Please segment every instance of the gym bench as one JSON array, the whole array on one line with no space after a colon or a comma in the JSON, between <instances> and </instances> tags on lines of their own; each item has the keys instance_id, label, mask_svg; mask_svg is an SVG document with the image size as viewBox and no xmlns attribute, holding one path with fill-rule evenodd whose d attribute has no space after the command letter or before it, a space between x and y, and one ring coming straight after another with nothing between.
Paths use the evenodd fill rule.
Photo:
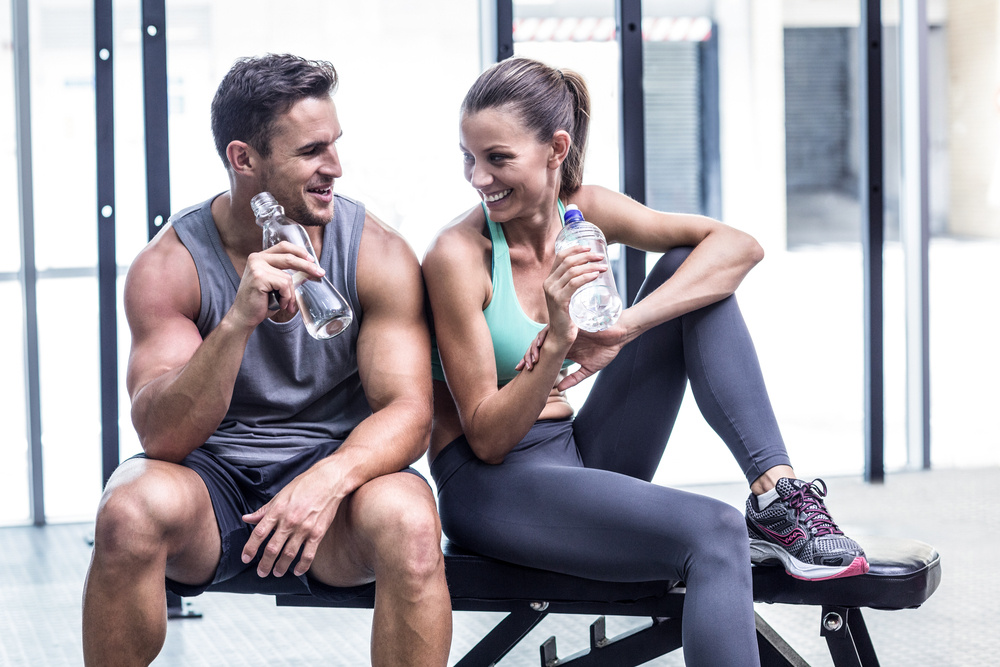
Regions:
<instances>
[{"instance_id":1,"label":"gym bench","mask_svg":"<svg viewBox=\"0 0 1000 667\"><path fill-rule=\"evenodd\" d=\"M599 615L590 628L590 648L565 658L558 658L554 636L540 646L541 667L636 666L680 648L682 612L685 591L683 583L667 581L615 583L587 579L509 564L466 551L446 541L444 548L447 575L454 611L479 611L508 613L457 663L455 667L488 667L496 664L549 614ZM940 555L929 545L913 540L868 537L860 540L871 565L866 575L818 582L800 581L786 574L782 567L753 566L754 600L765 603L821 606L820 633L826 639L835 667L877 667L879 663L861 612L862 608L898 610L918 607L932 595L941 581ZM757 614L755 621L762 667L809 667L805 661ZM374 593L335 604L306 595L276 595L277 606L373 608ZM610 639L605 635L605 616L645 617L644 624Z\"/></svg>"}]
</instances>

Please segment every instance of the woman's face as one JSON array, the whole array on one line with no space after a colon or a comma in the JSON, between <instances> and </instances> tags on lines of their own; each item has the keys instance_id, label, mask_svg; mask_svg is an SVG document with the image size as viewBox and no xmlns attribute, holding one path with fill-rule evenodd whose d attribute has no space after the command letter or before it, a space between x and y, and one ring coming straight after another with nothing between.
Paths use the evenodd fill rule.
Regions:
<instances>
[{"instance_id":1,"label":"woman's face","mask_svg":"<svg viewBox=\"0 0 1000 667\"><path fill-rule=\"evenodd\" d=\"M551 143L539 142L531 131L511 112L494 108L463 115L460 125L460 148L463 155L465 177L479 193L494 221L503 222L516 217L528 216L550 204L559 180L559 160L554 160L554 150Z\"/></svg>"}]
</instances>

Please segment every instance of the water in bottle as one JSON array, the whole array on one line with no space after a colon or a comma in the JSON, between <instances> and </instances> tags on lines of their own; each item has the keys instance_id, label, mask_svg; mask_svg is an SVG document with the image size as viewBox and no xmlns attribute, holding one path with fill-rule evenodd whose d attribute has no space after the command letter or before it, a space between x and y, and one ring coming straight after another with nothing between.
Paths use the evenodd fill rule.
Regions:
<instances>
[{"instance_id":1,"label":"water in bottle","mask_svg":"<svg viewBox=\"0 0 1000 667\"><path fill-rule=\"evenodd\" d=\"M568 204L564 216L564 226L556 240L556 251L575 245L583 246L594 252L601 254L608 265L608 269L602 272L592 281L579 288L571 297L569 307L570 316L579 328L591 332L604 330L616 322L622 311L622 302L616 287L613 273L608 262L606 239L599 228L586 221L576 205Z\"/></svg>"},{"instance_id":2,"label":"water in bottle","mask_svg":"<svg viewBox=\"0 0 1000 667\"><path fill-rule=\"evenodd\" d=\"M347 329L353 319L353 312L348 302L326 277L313 278L304 272L287 270L292 275L296 301L304 324L309 334L314 338L321 340L332 338ZM284 241L288 241L305 249L318 262L308 234L302 226L286 217L283 208L269 192L261 192L252 198L251 203L258 224L263 230L263 245L265 249ZM271 293L269 307L273 310L278 309L276 293Z\"/></svg>"}]
</instances>

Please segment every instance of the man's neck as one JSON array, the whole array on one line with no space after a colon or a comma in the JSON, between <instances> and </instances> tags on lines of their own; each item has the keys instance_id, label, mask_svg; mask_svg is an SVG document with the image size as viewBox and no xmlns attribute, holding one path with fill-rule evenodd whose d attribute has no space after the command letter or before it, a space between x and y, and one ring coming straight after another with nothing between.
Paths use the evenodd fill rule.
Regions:
<instances>
[{"instance_id":1,"label":"man's neck","mask_svg":"<svg viewBox=\"0 0 1000 667\"><path fill-rule=\"evenodd\" d=\"M212 202L211 211L223 246L230 255L239 256L243 258L262 249L262 237L260 228L256 224L251 212L249 201L242 201L230 190L220 195Z\"/></svg>"}]
</instances>

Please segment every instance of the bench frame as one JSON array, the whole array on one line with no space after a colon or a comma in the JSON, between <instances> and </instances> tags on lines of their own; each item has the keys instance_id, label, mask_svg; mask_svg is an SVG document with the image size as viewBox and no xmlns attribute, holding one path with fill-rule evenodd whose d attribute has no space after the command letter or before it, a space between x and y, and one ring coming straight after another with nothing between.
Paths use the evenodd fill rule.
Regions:
<instances>
[{"instance_id":1,"label":"bench frame","mask_svg":"<svg viewBox=\"0 0 1000 667\"><path fill-rule=\"evenodd\" d=\"M558 657L555 637L550 637L538 647L541 667L593 667L604 665L634 667L680 648L685 590L683 583L666 581L619 583L598 581L513 565L466 551L446 541L444 548L446 570L454 611L507 613L454 667L491 667L497 664L549 614L597 615L590 627L590 648L563 658ZM779 567L753 567L754 598L756 602L821 606L820 629L836 667L879 667L878 659L862 614L862 608L903 609L919 607L937 588L941 579L940 556L931 546L912 540L872 538L861 540L871 567L868 575L818 582L806 582L792 578ZM761 667L808 667L808 663L758 614L755 619ZM303 594L275 595L277 606L302 607L374 608L373 589L353 599L334 602ZM606 635L605 616L644 617L644 622L614 638ZM168 611L171 618L188 618L201 616L176 595L168 595Z\"/></svg>"}]
</instances>

